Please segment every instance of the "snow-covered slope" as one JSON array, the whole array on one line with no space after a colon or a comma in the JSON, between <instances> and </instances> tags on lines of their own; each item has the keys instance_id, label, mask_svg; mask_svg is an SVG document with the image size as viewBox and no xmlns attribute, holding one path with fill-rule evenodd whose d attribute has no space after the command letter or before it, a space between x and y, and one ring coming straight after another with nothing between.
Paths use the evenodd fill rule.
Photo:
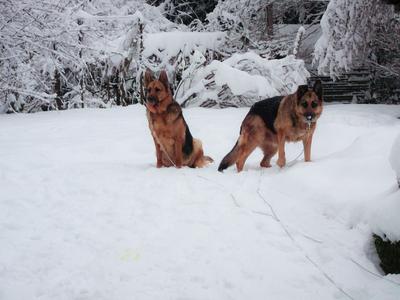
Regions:
<instances>
[{"instance_id":1,"label":"snow-covered slope","mask_svg":"<svg viewBox=\"0 0 400 300\"><path fill-rule=\"evenodd\" d=\"M254 152L243 172L238 175L233 168L222 174L216 171L218 162L232 147L238 135L240 124L248 109L207 110L198 108L183 111L194 136L202 139L205 150L217 163L203 169L156 169L154 151L143 107L135 106L105 110L75 110L60 112L0 116L0 299L14 300L27 299L65 300L78 299L285 299L400 299L400 275L381 276L371 242L371 232L362 215L367 206L394 186L395 176L388 161L391 145L400 128L400 106L331 105L326 107L315 135L312 163L299 162L281 170L275 166L266 170L260 170L261 152ZM301 144L290 144L287 149L287 161L293 160L301 151Z\"/></svg>"}]
</instances>

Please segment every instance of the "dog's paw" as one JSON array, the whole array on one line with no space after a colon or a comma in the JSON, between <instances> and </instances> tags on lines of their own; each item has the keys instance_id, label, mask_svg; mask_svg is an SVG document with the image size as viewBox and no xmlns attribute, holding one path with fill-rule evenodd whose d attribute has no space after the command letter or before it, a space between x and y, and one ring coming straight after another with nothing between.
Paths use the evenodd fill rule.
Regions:
<instances>
[{"instance_id":1,"label":"dog's paw","mask_svg":"<svg viewBox=\"0 0 400 300\"><path fill-rule=\"evenodd\" d=\"M285 166L286 164L286 159L284 158L279 158L277 162L277 165L281 168Z\"/></svg>"},{"instance_id":2,"label":"dog's paw","mask_svg":"<svg viewBox=\"0 0 400 300\"><path fill-rule=\"evenodd\" d=\"M162 168L162 166L163 166L161 161L159 162L157 162L156 165L157 168Z\"/></svg>"},{"instance_id":3,"label":"dog's paw","mask_svg":"<svg viewBox=\"0 0 400 300\"><path fill-rule=\"evenodd\" d=\"M272 165L268 162L263 161L261 162L260 163L260 167L266 168L270 168L271 166Z\"/></svg>"}]
</instances>

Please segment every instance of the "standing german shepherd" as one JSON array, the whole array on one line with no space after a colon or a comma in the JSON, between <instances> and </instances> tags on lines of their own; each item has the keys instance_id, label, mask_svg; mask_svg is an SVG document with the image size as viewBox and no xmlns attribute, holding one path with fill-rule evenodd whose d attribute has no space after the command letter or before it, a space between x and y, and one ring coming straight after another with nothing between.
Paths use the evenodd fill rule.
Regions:
<instances>
[{"instance_id":1,"label":"standing german shepherd","mask_svg":"<svg viewBox=\"0 0 400 300\"><path fill-rule=\"evenodd\" d=\"M264 157L260 163L261 167L271 167L270 162L271 158L278 152L278 159L277 163L280 168L286 165L285 150L285 142L296 142L302 140L304 148L305 158L306 163L311 160L311 147L312 139L316 126L316 122L322 112L322 84L318 79L312 89L308 89L308 85L301 85L295 93L284 97L279 96L257 102L251 108L241 125L239 138L232 150L224 157L219 166L218 170L222 171L235 163L238 172L242 171L245 162L249 155L253 152L256 147L260 147L264 153Z\"/></svg>"},{"instance_id":2,"label":"standing german shepherd","mask_svg":"<svg viewBox=\"0 0 400 300\"><path fill-rule=\"evenodd\" d=\"M144 81L146 96L146 100L147 116L150 130L155 144L157 163L157 168L174 166L178 168L183 166L196 167L202 167L213 161L210 157L204 156L201 141L192 137L191 133L182 113L181 107L173 98L169 84L167 75L165 71L161 71L158 80L154 78L151 70L146 70Z\"/></svg>"}]
</instances>

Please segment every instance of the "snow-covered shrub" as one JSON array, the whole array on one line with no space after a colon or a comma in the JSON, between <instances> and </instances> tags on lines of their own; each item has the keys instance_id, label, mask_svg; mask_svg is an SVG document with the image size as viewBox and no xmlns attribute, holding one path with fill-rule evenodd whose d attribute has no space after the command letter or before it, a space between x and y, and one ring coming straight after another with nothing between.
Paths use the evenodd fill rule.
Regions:
<instances>
[{"instance_id":1,"label":"snow-covered shrub","mask_svg":"<svg viewBox=\"0 0 400 300\"><path fill-rule=\"evenodd\" d=\"M219 0L198 0L194 1L180 0L146 0L149 4L158 6L161 10L164 15L170 20L176 23L182 23L188 25L195 21L204 22L207 13L211 12L214 8L218 1Z\"/></svg>"},{"instance_id":2,"label":"snow-covered shrub","mask_svg":"<svg viewBox=\"0 0 400 300\"><path fill-rule=\"evenodd\" d=\"M145 68L150 68L154 71L167 68L174 88L180 80L182 72L187 68L190 54L194 51L199 51L210 60L214 59L214 52L221 44L225 34L209 32L190 32L190 27L173 23L164 17L159 8L146 4L145 0L124 0L68 1L62 6L53 1L43 0L34 1L26 0L0 1L0 23L2 27L0 34L0 112L20 111L25 112L54 109L65 109L77 107L107 107L111 105L126 105L141 99L141 77Z\"/></svg>"},{"instance_id":3,"label":"snow-covered shrub","mask_svg":"<svg viewBox=\"0 0 400 300\"><path fill-rule=\"evenodd\" d=\"M202 63L206 60L197 52L192 59L192 75L187 76L188 80L184 80L181 86L177 92L177 101L181 103L183 107L190 106L217 107L231 107L250 106L255 102L263 98L289 94L295 91L298 85L306 83L309 74L304 65L304 61L295 59L292 55L282 59L270 60L261 57L253 52L249 52L242 54L236 54L224 61L213 60L210 64L203 66Z\"/></svg>"},{"instance_id":4,"label":"snow-covered shrub","mask_svg":"<svg viewBox=\"0 0 400 300\"><path fill-rule=\"evenodd\" d=\"M393 17L393 7L388 5L383 5L380 1L372 0L356 0L352 1L344 0L331 0L321 20L322 35L315 46L314 58L314 62L318 67L319 74L327 74L333 77L338 76L342 71L347 71L355 65L364 63L370 59L372 49L371 44L376 37L379 24L389 24ZM393 35L395 32L392 27L389 34Z\"/></svg>"},{"instance_id":5,"label":"snow-covered shrub","mask_svg":"<svg viewBox=\"0 0 400 300\"><path fill-rule=\"evenodd\" d=\"M305 38L307 38L315 32L315 28L308 30L314 25L318 23L326 5L322 2L295 0L284 0L280 1L268 0L256 0L252 1L242 0L220 0L214 10L207 15L207 21L206 30L213 31L222 31L227 33L227 38L222 52L228 55L239 52L255 51L265 57L276 58L280 58L292 54L293 46L293 41L300 24L308 24L306 30L310 31ZM296 29L289 35L287 30L283 29L287 24L295 25ZM272 13L268 14L269 9Z\"/></svg>"},{"instance_id":6,"label":"snow-covered shrub","mask_svg":"<svg viewBox=\"0 0 400 300\"><path fill-rule=\"evenodd\" d=\"M166 70L169 76L169 80L174 90L185 75L182 74L190 67L190 58L195 53L205 58L204 62L212 60L215 56L215 52L220 48L223 43L225 38L225 34L221 32L192 32L175 31L171 32L158 32L145 34L144 42L143 57L143 64L148 68L156 72L162 70Z\"/></svg>"},{"instance_id":7,"label":"snow-covered shrub","mask_svg":"<svg viewBox=\"0 0 400 300\"><path fill-rule=\"evenodd\" d=\"M207 15L207 21L206 30L211 31L219 31L226 32L227 36L224 47L220 50L225 56L229 56L234 53L241 52L246 52L250 50L265 54L272 58L274 55L283 56L288 54L288 48L286 44L278 39L269 39L267 35L267 22L266 7L270 1L257 0L253 1L241 0L227 0L225 1L219 1L217 5L213 11Z\"/></svg>"},{"instance_id":8,"label":"snow-covered shrub","mask_svg":"<svg viewBox=\"0 0 400 300\"><path fill-rule=\"evenodd\" d=\"M293 52L292 52L295 57L297 56L300 47L305 34L305 30L303 26L300 26L298 30L296 36L293 48Z\"/></svg>"},{"instance_id":9,"label":"snow-covered shrub","mask_svg":"<svg viewBox=\"0 0 400 300\"><path fill-rule=\"evenodd\" d=\"M400 274L400 242L391 242L391 241L381 237L378 235L373 235L374 243L379 257L381 261L380 265L383 271L387 274Z\"/></svg>"},{"instance_id":10,"label":"snow-covered shrub","mask_svg":"<svg viewBox=\"0 0 400 300\"><path fill-rule=\"evenodd\" d=\"M27 112L48 109L61 109L88 106L108 106L114 103L119 104L129 104L137 89L134 85L140 65L140 27L144 32L167 31L179 29L181 27L165 19L157 8L146 4L144 0L123 0L69 1L63 4L54 1L42 0L35 1L25 0L0 1L0 22L1 26L0 37L0 112L20 111Z\"/></svg>"}]
</instances>

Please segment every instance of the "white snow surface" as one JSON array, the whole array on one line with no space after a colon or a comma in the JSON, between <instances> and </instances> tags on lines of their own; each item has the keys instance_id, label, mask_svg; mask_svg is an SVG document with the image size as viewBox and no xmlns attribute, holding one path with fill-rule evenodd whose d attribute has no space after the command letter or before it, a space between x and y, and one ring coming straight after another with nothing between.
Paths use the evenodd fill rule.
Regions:
<instances>
[{"instance_id":1,"label":"white snow surface","mask_svg":"<svg viewBox=\"0 0 400 300\"><path fill-rule=\"evenodd\" d=\"M381 195L386 195L395 183L395 176L388 159L392 144L400 129L400 106L326 105L314 137L312 163L299 162L280 170L274 163L271 169L260 169L261 152L257 151L251 155L242 173L237 174L233 167L220 174L216 169L219 162L234 144L238 136L239 127L249 108L217 110L194 108L184 110L185 117L194 136L201 139L206 153L214 158L216 163L202 169L156 168L153 142L148 129L144 109L141 105L104 110L92 109L0 116L0 299L14 300L27 299L56 300L87 299L260 299L400 299L400 275L382 276L371 240L371 228L363 213ZM301 151L301 144L286 145L287 160L291 162Z\"/></svg>"},{"instance_id":2,"label":"white snow surface","mask_svg":"<svg viewBox=\"0 0 400 300\"><path fill-rule=\"evenodd\" d=\"M383 238L395 242L400 240L400 217L399 219L400 206L400 135L398 135L393 144L389 160L394 171L396 172L397 184L394 184L393 188L389 189L387 193L375 198L369 207L367 205L367 217L374 233L378 234Z\"/></svg>"},{"instance_id":3,"label":"white snow surface","mask_svg":"<svg viewBox=\"0 0 400 300\"><path fill-rule=\"evenodd\" d=\"M396 172L397 177L400 183L400 133L395 140L395 141L393 144L390 157L390 162L394 171Z\"/></svg>"}]
</instances>

